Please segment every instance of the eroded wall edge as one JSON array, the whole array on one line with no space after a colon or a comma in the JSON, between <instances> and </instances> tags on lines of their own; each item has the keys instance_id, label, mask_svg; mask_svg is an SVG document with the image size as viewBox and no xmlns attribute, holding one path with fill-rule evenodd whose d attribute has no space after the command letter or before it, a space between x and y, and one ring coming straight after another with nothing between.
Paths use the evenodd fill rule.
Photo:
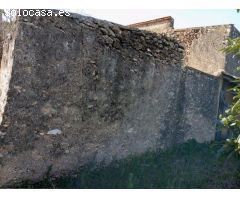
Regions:
<instances>
[{"instance_id":1,"label":"eroded wall edge","mask_svg":"<svg viewBox=\"0 0 240 200\"><path fill-rule=\"evenodd\" d=\"M5 106L7 102L7 95L11 78L12 69L13 61L13 53L15 44L15 40L17 33L17 22L12 23L14 24L9 24L11 30L6 36L3 40L3 47L1 64L0 69L0 126L2 121Z\"/></svg>"}]
</instances>

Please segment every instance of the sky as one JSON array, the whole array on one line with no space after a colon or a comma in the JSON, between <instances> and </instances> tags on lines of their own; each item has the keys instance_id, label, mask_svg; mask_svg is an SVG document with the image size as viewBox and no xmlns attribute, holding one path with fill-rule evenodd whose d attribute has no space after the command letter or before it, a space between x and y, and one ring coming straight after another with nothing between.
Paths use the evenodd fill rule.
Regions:
<instances>
[{"instance_id":1,"label":"sky","mask_svg":"<svg viewBox=\"0 0 240 200\"><path fill-rule=\"evenodd\" d=\"M117 23L119 24L126 25L143 21L149 20L166 16L171 16L175 19L174 24L175 29L180 28L206 26L225 24L234 24L237 29L240 30L240 13L237 13L235 9L230 10L216 9L217 10L203 9L199 10L185 9L172 10L146 9L147 10L139 9L134 10L128 9L106 9L108 10L100 9L84 9L80 10L70 10L73 12L78 12L78 13L94 17L100 19L102 19Z\"/></svg>"}]
</instances>

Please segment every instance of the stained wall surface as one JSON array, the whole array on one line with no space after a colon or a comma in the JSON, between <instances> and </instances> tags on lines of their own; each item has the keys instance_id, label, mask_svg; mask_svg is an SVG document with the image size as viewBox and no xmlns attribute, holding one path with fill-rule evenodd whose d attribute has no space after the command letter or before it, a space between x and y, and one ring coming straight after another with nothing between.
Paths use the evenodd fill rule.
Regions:
<instances>
[{"instance_id":1,"label":"stained wall surface","mask_svg":"<svg viewBox=\"0 0 240 200\"><path fill-rule=\"evenodd\" d=\"M103 162L107 164L114 159L120 159L132 154L138 154L151 150L168 147L192 138L200 142L206 142L214 139L220 82L218 78L201 72L183 65L184 49L176 40L167 36L134 29L104 21L78 15L72 15L68 17L21 17L17 21L10 37L15 48L11 52L7 47L3 49L4 55L1 66L9 69L11 77L7 94L7 100L2 115L3 119L0 126L0 182L1 186L25 180L39 180L47 173L53 176L71 172L90 162L98 164ZM4 59L12 59L9 65L5 65ZM6 38L5 43L10 43Z\"/></svg>"}]
</instances>

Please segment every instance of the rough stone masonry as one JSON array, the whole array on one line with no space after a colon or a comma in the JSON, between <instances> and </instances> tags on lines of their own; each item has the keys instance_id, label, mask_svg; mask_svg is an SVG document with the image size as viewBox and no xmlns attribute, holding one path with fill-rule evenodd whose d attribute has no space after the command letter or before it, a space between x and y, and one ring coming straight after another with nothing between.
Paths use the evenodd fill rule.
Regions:
<instances>
[{"instance_id":1,"label":"rough stone masonry","mask_svg":"<svg viewBox=\"0 0 240 200\"><path fill-rule=\"evenodd\" d=\"M217 119L222 79L218 76L205 73L187 66L185 47L174 37L169 34L159 34L119 25L113 23L79 15L72 14L68 17L19 17L12 26L12 30L3 39L3 48L0 72L0 186L5 186L26 180L39 181L47 172L52 176L58 176L71 172L88 163L107 164L116 159L120 159L132 154L139 154L160 148L165 148L194 138L197 142L206 142L214 139Z\"/></svg>"}]
</instances>

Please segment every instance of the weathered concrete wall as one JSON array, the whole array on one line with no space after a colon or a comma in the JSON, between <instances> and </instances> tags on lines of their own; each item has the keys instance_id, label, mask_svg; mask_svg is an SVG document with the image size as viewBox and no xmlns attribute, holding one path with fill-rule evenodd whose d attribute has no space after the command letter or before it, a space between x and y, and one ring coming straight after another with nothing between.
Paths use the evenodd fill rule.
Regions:
<instances>
[{"instance_id":1,"label":"weathered concrete wall","mask_svg":"<svg viewBox=\"0 0 240 200\"><path fill-rule=\"evenodd\" d=\"M133 30L126 27L86 17L75 15L68 17L57 17L20 18L16 25L17 29L13 31L10 44L14 44L14 49L12 53L7 48L3 50L10 53L2 59L10 60L7 65L2 61L3 66L12 72L6 104L0 129L0 186L27 179L37 180L51 169L50 174L57 175L71 171L89 162L99 163L104 162L108 163L115 159L123 158L131 154L139 154L149 150L167 147L193 138L200 142L208 141L214 138L215 119L218 103L216 98L219 85L219 79L187 68L182 69L183 49L174 39L138 30ZM59 134L53 135L54 130Z\"/></svg>"},{"instance_id":2,"label":"weathered concrete wall","mask_svg":"<svg viewBox=\"0 0 240 200\"><path fill-rule=\"evenodd\" d=\"M227 39L230 33L230 26L226 25L227 26L217 26L207 27L191 28L175 30L171 34L177 38L185 45L186 51L185 59L186 65L190 66L203 72L217 76L221 74L222 71L224 71L226 55L220 51L227 43Z\"/></svg>"},{"instance_id":3,"label":"weathered concrete wall","mask_svg":"<svg viewBox=\"0 0 240 200\"><path fill-rule=\"evenodd\" d=\"M4 39L2 38L1 44L2 46L1 56L0 75L0 124L1 124L5 106L7 101L7 94L11 77L13 60L13 50L15 45L15 41L17 29L18 28L14 25L13 24L11 28L13 34L11 35L6 35Z\"/></svg>"},{"instance_id":4,"label":"weathered concrete wall","mask_svg":"<svg viewBox=\"0 0 240 200\"><path fill-rule=\"evenodd\" d=\"M240 35L236 28L232 25L221 25L217 26L212 26L193 28L182 29L171 31L170 35L178 40L185 48L185 61L187 65L206 73L211 74L215 76L219 76L223 71L234 76L240 76L239 72L237 72L236 68L239 64L239 59L235 58L233 59L231 55L227 55L221 51L227 44L227 38L234 38Z\"/></svg>"},{"instance_id":5,"label":"weathered concrete wall","mask_svg":"<svg viewBox=\"0 0 240 200\"><path fill-rule=\"evenodd\" d=\"M190 139L194 139L200 142L209 141L213 140L215 136L216 125L218 118L219 97L221 88L222 87L221 78L206 74L200 71L197 71L193 68L187 68L184 73L184 83L179 87L184 87L182 94L184 98L177 101L181 104L182 102L183 111L180 125L181 124L183 128L184 136L184 141Z\"/></svg>"},{"instance_id":6,"label":"weathered concrete wall","mask_svg":"<svg viewBox=\"0 0 240 200\"><path fill-rule=\"evenodd\" d=\"M167 32L173 30L174 24L174 19L170 16L166 17L156 19L143 22L132 24L128 25L128 27L133 28L137 28L143 30L145 30L158 33L162 33Z\"/></svg>"},{"instance_id":7,"label":"weathered concrete wall","mask_svg":"<svg viewBox=\"0 0 240 200\"><path fill-rule=\"evenodd\" d=\"M135 24L128 26L138 28L142 30L146 30L157 33L166 33L170 37L175 38L185 49L184 53L184 57L185 65L190 66L205 73L210 74L215 76L219 76L223 71L231 75L236 76L240 76L240 73L236 69L240 62L238 57L234 57L230 54L227 55L221 51L227 44L227 38L235 38L240 36L239 31L232 24L213 26L199 27L180 29L174 29L171 25L170 21L166 23L153 24L148 22L153 22L156 20L147 21Z\"/></svg>"}]
</instances>

